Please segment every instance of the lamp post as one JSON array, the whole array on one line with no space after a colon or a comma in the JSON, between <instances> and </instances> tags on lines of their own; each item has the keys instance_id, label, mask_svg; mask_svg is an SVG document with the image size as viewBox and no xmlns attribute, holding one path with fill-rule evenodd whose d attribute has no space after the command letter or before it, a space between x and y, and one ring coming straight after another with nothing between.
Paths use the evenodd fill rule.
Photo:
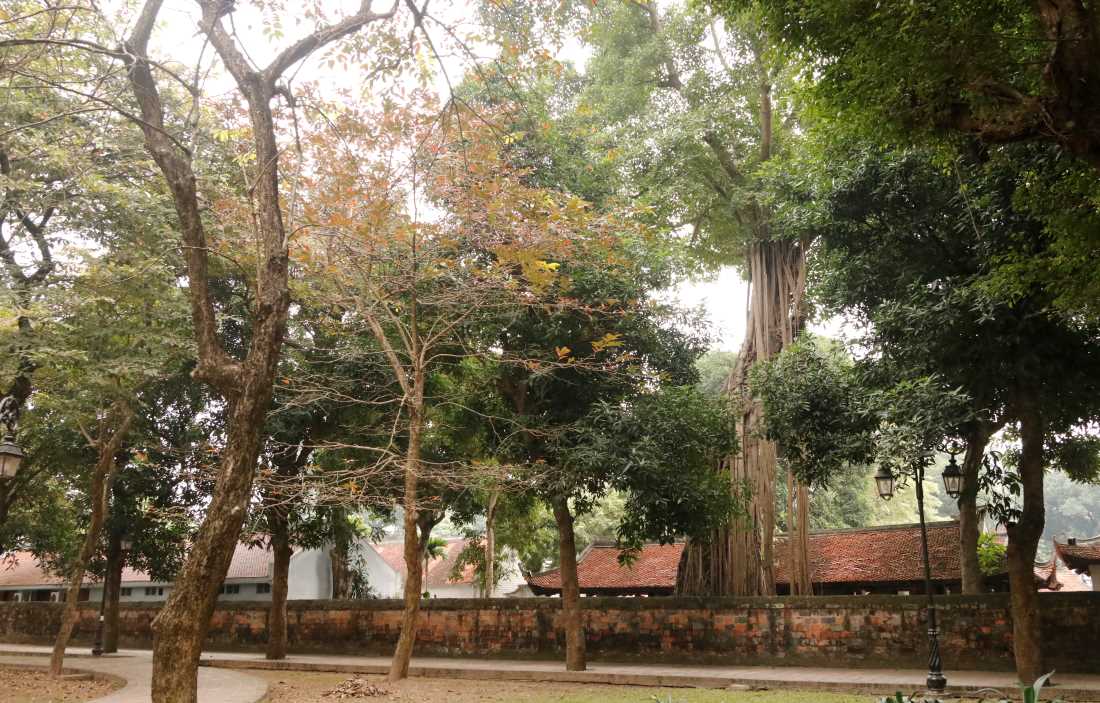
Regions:
<instances>
[{"instance_id":1,"label":"lamp post","mask_svg":"<svg viewBox=\"0 0 1100 703\"><path fill-rule=\"evenodd\" d=\"M927 613L929 648L929 672L925 683L930 691L940 693L945 690L947 682L942 670L942 663L938 639L939 635L932 584L928 541L924 508L923 480L926 466L931 460L931 454L926 454L913 464L912 469L918 509L921 538L925 588L928 600ZM952 444L946 450L950 455L950 460L944 471L943 476L946 492L953 498L957 498L961 493L962 475L954 456L961 451L956 444ZM888 500L893 496L896 480L891 470L885 466L880 466L874 477L878 493L883 500Z\"/></svg>"},{"instance_id":2,"label":"lamp post","mask_svg":"<svg viewBox=\"0 0 1100 703\"><path fill-rule=\"evenodd\" d=\"M92 655L97 657L104 655L104 650L103 645L104 641L105 609L108 591L107 584L107 580L111 575L105 574L103 585L100 608L95 638L91 652ZM124 554L130 550L132 546L132 541L127 534L123 534L119 540L119 549L120 553L119 558L122 559Z\"/></svg>"},{"instance_id":3,"label":"lamp post","mask_svg":"<svg viewBox=\"0 0 1100 703\"><path fill-rule=\"evenodd\" d=\"M9 479L13 479L16 475L21 465L25 455L21 448L15 442L14 437L9 428L9 431L0 442L0 478Z\"/></svg>"}]
</instances>

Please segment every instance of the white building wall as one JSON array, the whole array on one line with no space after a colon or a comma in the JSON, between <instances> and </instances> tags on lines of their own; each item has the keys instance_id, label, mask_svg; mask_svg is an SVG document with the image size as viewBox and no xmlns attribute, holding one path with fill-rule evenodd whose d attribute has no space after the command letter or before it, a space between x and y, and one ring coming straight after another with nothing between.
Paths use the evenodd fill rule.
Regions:
<instances>
[{"instance_id":1,"label":"white building wall","mask_svg":"<svg viewBox=\"0 0 1100 703\"><path fill-rule=\"evenodd\" d=\"M311 599L327 599L332 597L331 568L331 562L327 549L312 549L302 551L292 556L289 566L288 585L288 600Z\"/></svg>"},{"instance_id":2,"label":"white building wall","mask_svg":"<svg viewBox=\"0 0 1100 703\"><path fill-rule=\"evenodd\" d=\"M363 542L358 547L366 573L368 585L379 598L399 598L403 596L403 580L400 576L373 548L369 543Z\"/></svg>"},{"instance_id":3,"label":"white building wall","mask_svg":"<svg viewBox=\"0 0 1100 703\"><path fill-rule=\"evenodd\" d=\"M479 596L477 585L471 584L450 584L452 585L430 587L428 591L431 598L475 598Z\"/></svg>"}]
</instances>

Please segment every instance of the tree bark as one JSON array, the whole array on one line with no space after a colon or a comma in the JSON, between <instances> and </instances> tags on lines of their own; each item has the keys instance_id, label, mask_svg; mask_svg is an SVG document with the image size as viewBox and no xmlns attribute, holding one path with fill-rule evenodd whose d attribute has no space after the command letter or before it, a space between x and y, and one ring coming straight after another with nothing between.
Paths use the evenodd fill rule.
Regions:
<instances>
[{"instance_id":1,"label":"tree bark","mask_svg":"<svg viewBox=\"0 0 1100 703\"><path fill-rule=\"evenodd\" d=\"M740 450L725 462L722 468L728 470L732 491L740 500L744 514L729 527L712 532L708 541L689 541L682 558L677 580L677 593L683 595L740 596L774 595L774 550L776 446L763 437L763 410L759 401L753 397L748 382L749 370L756 361L771 358L796 339L804 324L803 296L806 276L805 253L808 243L781 239L765 240L766 222L761 222L760 240L749 245L748 258L751 286L746 338L741 347L736 365L727 383L726 391L741 407L737 429ZM791 552L791 574L802 574L801 588L809 590L808 573L799 564L808 564L808 556ZM800 507L808 510L808 493L799 489ZM800 537L797 542L803 546L809 543Z\"/></svg>"},{"instance_id":2,"label":"tree bark","mask_svg":"<svg viewBox=\"0 0 1100 703\"><path fill-rule=\"evenodd\" d=\"M265 657L270 660L278 660L285 659L287 652L287 601L289 568L292 549L290 544L285 510L274 508L269 515L268 520L274 560L272 577L271 600L268 621L268 639Z\"/></svg>"},{"instance_id":3,"label":"tree bark","mask_svg":"<svg viewBox=\"0 0 1100 703\"><path fill-rule=\"evenodd\" d=\"M107 550L106 569L104 584L104 630L103 653L114 653L118 652L119 628L119 618L122 574L125 562L123 551L121 545L121 535L113 532L109 537Z\"/></svg>"},{"instance_id":4,"label":"tree bark","mask_svg":"<svg viewBox=\"0 0 1100 703\"><path fill-rule=\"evenodd\" d=\"M495 490L490 493L486 511L486 526L484 559L485 565L484 570L483 597L488 598L494 597L496 584L495 563L495 523L496 508L500 495L500 490Z\"/></svg>"},{"instance_id":5,"label":"tree bark","mask_svg":"<svg viewBox=\"0 0 1100 703\"><path fill-rule=\"evenodd\" d=\"M59 632L56 637L50 661L50 672L52 676L61 676L65 651L77 616L79 594L89 561L96 550L101 530L106 517L108 497L108 487L112 476L117 467L116 458L133 419L133 414L128 405L116 403L101 424L96 440L98 455L89 486L89 497L92 510L88 528L78 555L71 567Z\"/></svg>"},{"instance_id":6,"label":"tree bark","mask_svg":"<svg viewBox=\"0 0 1100 703\"><path fill-rule=\"evenodd\" d=\"M200 0L201 28L235 82L248 107L255 158L250 197L258 237L256 275L249 344L243 360L231 358L220 341L208 266L209 255L191 153L168 133L165 111L146 51L163 0L146 0L125 45L128 76L141 118L139 122L146 148L164 175L172 195L181 229L198 357L193 376L217 389L227 402L229 413L225 449L212 499L176 585L154 623L152 694L153 703L195 703L197 696L197 670L202 643L251 498L254 474L284 335L289 304L288 271L288 242L280 205L279 148L270 104L284 71L322 47L355 32L371 22L393 16L398 5L385 13L375 13L365 1L357 12L336 23L321 27L280 51L266 68L256 70L223 24L226 5L218 0Z\"/></svg>"},{"instance_id":7,"label":"tree bark","mask_svg":"<svg viewBox=\"0 0 1100 703\"><path fill-rule=\"evenodd\" d=\"M1019 463L1022 503L1018 521L1005 526L1008 534L1007 559L1009 575L1011 611L1013 623L1013 644L1017 676L1022 684L1030 684L1045 673L1043 661L1039 599L1034 572L1034 561L1045 522L1044 491L1044 451L1045 423L1034 392L1029 389L1020 393L1017 412L1020 429L1021 451Z\"/></svg>"},{"instance_id":8,"label":"tree bark","mask_svg":"<svg viewBox=\"0 0 1100 703\"><path fill-rule=\"evenodd\" d=\"M348 552L345 544L337 542L329 549L332 583L332 598L336 600L344 600L350 598L350 590L351 584L350 571L348 563Z\"/></svg>"},{"instance_id":9,"label":"tree bark","mask_svg":"<svg viewBox=\"0 0 1100 703\"><path fill-rule=\"evenodd\" d=\"M584 671L586 667L586 638L580 601L574 521L566 499L560 498L553 501L552 506L559 537L559 570L562 586L561 595L563 624L565 632L566 656L566 671Z\"/></svg>"},{"instance_id":10,"label":"tree bark","mask_svg":"<svg viewBox=\"0 0 1100 703\"><path fill-rule=\"evenodd\" d=\"M966 449L961 468L963 475L963 490L958 501L960 529L960 558L962 582L962 594L981 594L985 591L984 578L978 556L978 543L981 530L981 517L977 509L978 481L989 439L1004 424L980 421L966 434Z\"/></svg>"},{"instance_id":11,"label":"tree bark","mask_svg":"<svg viewBox=\"0 0 1100 703\"><path fill-rule=\"evenodd\" d=\"M422 422L422 397L423 387L422 378L418 376L415 382L417 396L409 406L409 434L405 466L404 497L404 558L407 573L404 588L404 608L400 633L388 676L389 681L399 681L407 678L416 634L416 627L423 589L423 577L421 561L427 541L422 545L418 533L419 508L417 495L418 487Z\"/></svg>"}]
</instances>

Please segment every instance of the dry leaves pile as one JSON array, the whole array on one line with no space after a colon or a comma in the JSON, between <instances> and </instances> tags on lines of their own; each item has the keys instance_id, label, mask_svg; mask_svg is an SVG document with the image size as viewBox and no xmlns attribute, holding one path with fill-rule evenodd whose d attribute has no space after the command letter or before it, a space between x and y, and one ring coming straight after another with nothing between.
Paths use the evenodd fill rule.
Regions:
<instances>
[{"instance_id":1,"label":"dry leaves pile","mask_svg":"<svg viewBox=\"0 0 1100 703\"><path fill-rule=\"evenodd\" d=\"M370 683L365 679L356 677L344 681L335 688L323 693L322 696L340 699L373 697L390 695L390 691L378 687Z\"/></svg>"}]
</instances>

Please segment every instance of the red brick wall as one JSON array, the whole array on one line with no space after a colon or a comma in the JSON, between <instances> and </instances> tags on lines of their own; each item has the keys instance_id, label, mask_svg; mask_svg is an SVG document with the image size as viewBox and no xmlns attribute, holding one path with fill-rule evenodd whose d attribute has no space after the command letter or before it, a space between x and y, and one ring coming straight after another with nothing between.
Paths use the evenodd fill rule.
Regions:
<instances>
[{"instance_id":1,"label":"red brick wall","mask_svg":"<svg viewBox=\"0 0 1100 703\"><path fill-rule=\"evenodd\" d=\"M678 598L584 599L589 651L595 658L679 662L806 664L837 666L897 666L922 668L927 661L923 598L894 596L832 597L756 599L694 599ZM416 651L425 654L543 658L560 658L563 648L556 598L502 600L429 600L421 612ZM288 611L292 650L389 654L396 640L401 614L396 600L348 602L319 601L291 602ZM980 596L949 596L939 598L945 668L1011 668L1011 630L1006 593ZM1041 598L1048 666L1064 672L1100 672L1100 659L1090 645L1100 640L1100 593L1043 594ZM225 603L216 610L210 630L208 649L260 649L266 638L267 607L259 603ZM0 603L0 639L10 642L47 641L56 629L59 605L46 603ZM143 646L151 642L151 622L157 611L155 604L134 604L121 607L123 646ZM95 629L95 609L83 609L76 631L78 640L89 642Z\"/></svg>"}]
</instances>

